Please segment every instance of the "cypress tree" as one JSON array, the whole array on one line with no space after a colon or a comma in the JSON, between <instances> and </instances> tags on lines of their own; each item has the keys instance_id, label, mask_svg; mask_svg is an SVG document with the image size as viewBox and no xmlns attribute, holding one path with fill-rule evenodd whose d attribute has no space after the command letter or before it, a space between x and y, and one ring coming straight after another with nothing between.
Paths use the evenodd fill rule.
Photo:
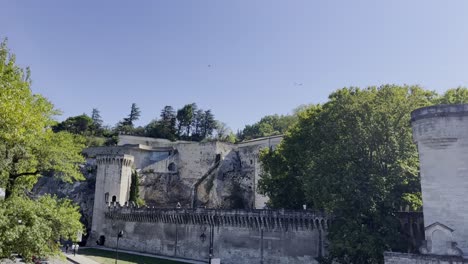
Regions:
<instances>
[{"instance_id":1,"label":"cypress tree","mask_svg":"<svg viewBox=\"0 0 468 264\"><path fill-rule=\"evenodd\" d=\"M136 170L133 170L132 172L131 179L130 194L129 201L134 202L137 204L139 203L139 181L138 174Z\"/></svg>"}]
</instances>

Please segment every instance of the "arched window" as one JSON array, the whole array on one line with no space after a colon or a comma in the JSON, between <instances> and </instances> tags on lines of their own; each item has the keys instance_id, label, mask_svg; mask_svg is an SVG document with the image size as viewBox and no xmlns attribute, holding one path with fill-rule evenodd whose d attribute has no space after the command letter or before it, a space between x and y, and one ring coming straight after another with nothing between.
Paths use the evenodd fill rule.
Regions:
<instances>
[{"instance_id":1,"label":"arched window","mask_svg":"<svg viewBox=\"0 0 468 264\"><path fill-rule=\"evenodd\" d=\"M108 203L109 201L108 202L109 198L109 194L107 191L105 194L105 203Z\"/></svg>"},{"instance_id":2,"label":"arched window","mask_svg":"<svg viewBox=\"0 0 468 264\"><path fill-rule=\"evenodd\" d=\"M112 196L112 202L116 202L116 196L114 196L116 195Z\"/></svg>"}]
</instances>

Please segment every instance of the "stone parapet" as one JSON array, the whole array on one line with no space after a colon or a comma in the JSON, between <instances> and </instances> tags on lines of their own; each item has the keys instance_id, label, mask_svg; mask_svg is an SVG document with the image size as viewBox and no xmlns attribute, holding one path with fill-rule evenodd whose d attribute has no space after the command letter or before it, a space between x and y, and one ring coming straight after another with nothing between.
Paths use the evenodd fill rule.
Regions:
<instances>
[{"instance_id":1,"label":"stone parapet","mask_svg":"<svg viewBox=\"0 0 468 264\"><path fill-rule=\"evenodd\" d=\"M425 107L414 110L411 114L411 120L412 122L423 119L427 118L444 117L468 116L468 104L457 104L453 105L437 105Z\"/></svg>"},{"instance_id":2,"label":"stone parapet","mask_svg":"<svg viewBox=\"0 0 468 264\"><path fill-rule=\"evenodd\" d=\"M467 264L468 260L462 257L456 256L427 255L412 254L404 253L388 252L384 252L384 263L387 264Z\"/></svg>"},{"instance_id":3,"label":"stone parapet","mask_svg":"<svg viewBox=\"0 0 468 264\"><path fill-rule=\"evenodd\" d=\"M311 211L268 210L228 210L206 209L177 209L143 208L110 206L105 214L106 219L118 220L130 222L146 222L184 224L193 225L229 226L233 227L253 229L276 230L286 231L289 230L327 230L330 223L330 219L322 213Z\"/></svg>"},{"instance_id":4,"label":"stone parapet","mask_svg":"<svg viewBox=\"0 0 468 264\"><path fill-rule=\"evenodd\" d=\"M96 160L96 164L98 165L105 164L116 164L120 166L125 166L129 167L133 164L134 158L133 156L129 155L122 154L120 155L101 155L97 156Z\"/></svg>"}]
</instances>

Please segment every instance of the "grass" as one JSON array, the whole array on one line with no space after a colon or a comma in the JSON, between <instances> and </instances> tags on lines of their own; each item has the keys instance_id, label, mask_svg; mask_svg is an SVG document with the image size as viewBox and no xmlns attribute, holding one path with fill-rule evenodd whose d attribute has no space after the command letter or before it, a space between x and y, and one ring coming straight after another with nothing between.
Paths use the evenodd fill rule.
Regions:
<instances>
[{"instance_id":1,"label":"grass","mask_svg":"<svg viewBox=\"0 0 468 264\"><path fill-rule=\"evenodd\" d=\"M119 256L118 261L119 264L183 264L183 262L180 262L156 258L145 256L131 254L119 252ZM102 250L91 248L79 249L79 254L89 258L99 263L104 264L114 264L115 260L116 252L114 251Z\"/></svg>"}]
</instances>

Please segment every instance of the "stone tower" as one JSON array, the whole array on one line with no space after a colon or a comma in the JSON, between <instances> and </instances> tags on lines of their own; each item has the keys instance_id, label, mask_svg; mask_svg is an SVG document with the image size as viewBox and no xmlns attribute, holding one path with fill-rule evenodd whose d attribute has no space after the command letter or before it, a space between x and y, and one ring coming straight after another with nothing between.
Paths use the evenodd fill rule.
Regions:
<instances>
[{"instance_id":1,"label":"stone tower","mask_svg":"<svg viewBox=\"0 0 468 264\"><path fill-rule=\"evenodd\" d=\"M468 252L468 104L461 105L440 105L427 107L415 110L411 113L413 133L413 138L418 147L420 163L421 184L423 201L426 244L421 247L421 253L444 255L461 255Z\"/></svg>"},{"instance_id":2,"label":"stone tower","mask_svg":"<svg viewBox=\"0 0 468 264\"><path fill-rule=\"evenodd\" d=\"M132 166L134 161L134 157L130 155L101 155L96 158L97 169L93 213L90 246L103 234L102 229L102 224L104 220L104 214L106 211L109 204L118 204L123 205L128 202L131 182Z\"/></svg>"}]
</instances>

